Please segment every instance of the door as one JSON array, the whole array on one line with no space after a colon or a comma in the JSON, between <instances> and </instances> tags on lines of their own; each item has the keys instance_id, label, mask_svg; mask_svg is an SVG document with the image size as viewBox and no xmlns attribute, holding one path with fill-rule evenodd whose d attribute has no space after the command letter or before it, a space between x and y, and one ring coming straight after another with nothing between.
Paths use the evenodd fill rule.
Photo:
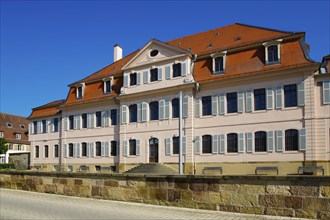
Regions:
<instances>
[{"instance_id":1,"label":"door","mask_svg":"<svg viewBox=\"0 0 330 220\"><path fill-rule=\"evenodd\" d=\"M149 140L149 160L150 164L152 162L157 163L158 161L158 140L157 138L153 138Z\"/></svg>"}]
</instances>

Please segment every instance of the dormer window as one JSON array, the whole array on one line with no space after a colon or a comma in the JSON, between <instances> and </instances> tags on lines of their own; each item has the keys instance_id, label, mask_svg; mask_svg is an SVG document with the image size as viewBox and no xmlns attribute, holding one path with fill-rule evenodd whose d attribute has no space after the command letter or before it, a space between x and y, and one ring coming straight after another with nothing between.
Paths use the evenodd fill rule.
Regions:
<instances>
[{"instance_id":1,"label":"dormer window","mask_svg":"<svg viewBox=\"0 0 330 220\"><path fill-rule=\"evenodd\" d=\"M16 134L16 139L19 140L21 139L21 134Z\"/></svg>"},{"instance_id":2,"label":"dormer window","mask_svg":"<svg viewBox=\"0 0 330 220\"><path fill-rule=\"evenodd\" d=\"M212 59L213 57L212 67L212 71L214 75L217 74L224 73L225 71L225 70L226 53L228 52L224 51L224 52L216 53L211 55Z\"/></svg>"},{"instance_id":3,"label":"dormer window","mask_svg":"<svg viewBox=\"0 0 330 220\"><path fill-rule=\"evenodd\" d=\"M0 132L0 138L3 138L4 136L4 132Z\"/></svg>"},{"instance_id":4,"label":"dormer window","mask_svg":"<svg viewBox=\"0 0 330 220\"><path fill-rule=\"evenodd\" d=\"M154 68L150 70L150 80L151 82L156 81L158 81L158 68Z\"/></svg>"},{"instance_id":5,"label":"dormer window","mask_svg":"<svg viewBox=\"0 0 330 220\"><path fill-rule=\"evenodd\" d=\"M109 78L107 78L103 79L103 90L104 94L111 94L112 91L113 77Z\"/></svg>"},{"instance_id":6,"label":"dormer window","mask_svg":"<svg viewBox=\"0 0 330 220\"><path fill-rule=\"evenodd\" d=\"M85 84L80 84L76 86L76 98L78 99L82 99L84 94L84 90Z\"/></svg>"},{"instance_id":7,"label":"dormer window","mask_svg":"<svg viewBox=\"0 0 330 220\"><path fill-rule=\"evenodd\" d=\"M268 42L263 44L265 47L265 64L268 65L276 64L280 63L280 44L282 41L282 39L280 39L273 42Z\"/></svg>"}]
</instances>

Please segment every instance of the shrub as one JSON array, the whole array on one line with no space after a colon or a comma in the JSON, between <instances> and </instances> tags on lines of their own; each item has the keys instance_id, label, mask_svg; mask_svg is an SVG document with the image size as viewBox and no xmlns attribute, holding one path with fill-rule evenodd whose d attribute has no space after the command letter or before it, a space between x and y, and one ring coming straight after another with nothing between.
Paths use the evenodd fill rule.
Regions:
<instances>
[{"instance_id":1,"label":"shrub","mask_svg":"<svg viewBox=\"0 0 330 220\"><path fill-rule=\"evenodd\" d=\"M15 167L14 163L8 163L6 164L0 164L0 170L3 169L15 169Z\"/></svg>"}]
</instances>

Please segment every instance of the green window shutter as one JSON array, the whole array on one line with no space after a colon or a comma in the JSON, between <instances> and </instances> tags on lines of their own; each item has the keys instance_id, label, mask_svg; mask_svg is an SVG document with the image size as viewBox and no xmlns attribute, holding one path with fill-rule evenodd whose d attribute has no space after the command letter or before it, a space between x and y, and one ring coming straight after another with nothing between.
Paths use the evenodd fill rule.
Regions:
<instances>
[{"instance_id":1,"label":"green window shutter","mask_svg":"<svg viewBox=\"0 0 330 220\"><path fill-rule=\"evenodd\" d=\"M163 99L159 101L159 119L162 120L165 118L165 100Z\"/></svg>"},{"instance_id":2,"label":"green window shutter","mask_svg":"<svg viewBox=\"0 0 330 220\"><path fill-rule=\"evenodd\" d=\"M64 144L64 156L65 158L68 157L68 144Z\"/></svg>"},{"instance_id":3,"label":"green window shutter","mask_svg":"<svg viewBox=\"0 0 330 220\"><path fill-rule=\"evenodd\" d=\"M183 117L186 118L188 117L188 113L189 101L189 96L187 95L183 97L183 104L182 106L183 110L182 108L183 113Z\"/></svg>"},{"instance_id":4,"label":"green window shutter","mask_svg":"<svg viewBox=\"0 0 330 220\"><path fill-rule=\"evenodd\" d=\"M306 129L304 128L305 129L300 129L299 132L299 150L302 151L306 151Z\"/></svg>"},{"instance_id":5,"label":"green window shutter","mask_svg":"<svg viewBox=\"0 0 330 220\"><path fill-rule=\"evenodd\" d=\"M267 88L266 91L266 97L267 95L266 100L266 105L268 110L272 110L273 108L273 89L271 88Z\"/></svg>"},{"instance_id":6,"label":"green window shutter","mask_svg":"<svg viewBox=\"0 0 330 220\"><path fill-rule=\"evenodd\" d=\"M128 107L126 105L122 105L121 108L121 124L127 124L127 119Z\"/></svg>"},{"instance_id":7,"label":"green window shutter","mask_svg":"<svg viewBox=\"0 0 330 220\"><path fill-rule=\"evenodd\" d=\"M101 142L101 156L104 157L105 155L105 142Z\"/></svg>"},{"instance_id":8,"label":"green window shutter","mask_svg":"<svg viewBox=\"0 0 330 220\"><path fill-rule=\"evenodd\" d=\"M220 154L224 154L225 153L226 139L225 140L226 136L224 134L220 134L219 136L218 134L219 142L219 152Z\"/></svg>"},{"instance_id":9,"label":"green window shutter","mask_svg":"<svg viewBox=\"0 0 330 220\"><path fill-rule=\"evenodd\" d=\"M200 117L200 98L196 98L195 101L195 117Z\"/></svg>"},{"instance_id":10,"label":"green window shutter","mask_svg":"<svg viewBox=\"0 0 330 220\"><path fill-rule=\"evenodd\" d=\"M140 85L141 83L141 73L139 72L137 72L137 85Z\"/></svg>"},{"instance_id":11,"label":"green window shutter","mask_svg":"<svg viewBox=\"0 0 330 220\"><path fill-rule=\"evenodd\" d=\"M194 148L195 154L200 154L200 138L201 137L197 136L195 138Z\"/></svg>"},{"instance_id":12,"label":"green window shutter","mask_svg":"<svg viewBox=\"0 0 330 220\"><path fill-rule=\"evenodd\" d=\"M239 133L238 136L238 152L240 153L244 153L244 133Z\"/></svg>"},{"instance_id":13,"label":"green window shutter","mask_svg":"<svg viewBox=\"0 0 330 220\"><path fill-rule=\"evenodd\" d=\"M137 121L140 122L141 122L142 118L142 105L143 104L139 103L137 105Z\"/></svg>"},{"instance_id":14,"label":"green window shutter","mask_svg":"<svg viewBox=\"0 0 330 220\"><path fill-rule=\"evenodd\" d=\"M185 155L186 153L186 136L182 136L182 154Z\"/></svg>"},{"instance_id":15,"label":"green window shutter","mask_svg":"<svg viewBox=\"0 0 330 220\"><path fill-rule=\"evenodd\" d=\"M158 81L161 81L162 79L162 67L159 67L158 70Z\"/></svg>"},{"instance_id":16,"label":"green window shutter","mask_svg":"<svg viewBox=\"0 0 330 220\"><path fill-rule=\"evenodd\" d=\"M276 92L275 93L276 97L275 102L276 100L275 104L275 108L278 109L282 109L282 87L280 86L276 88Z\"/></svg>"},{"instance_id":17,"label":"green window shutter","mask_svg":"<svg viewBox=\"0 0 330 220\"><path fill-rule=\"evenodd\" d=\"M323 104L330 104L330 81L324 81L322 82L323 86L322 84L323 96Z\"/></svg>"},{"instance_id":18,"label":"green window shutter","mask_svg":"<svg viewBox=\"0 0 330 220\"><path fill-rule=\"evenodd\" d=\"M169 80L171 77L171 66L166 66L165 69L165 76L166 80Z\"/></svg>"},{"instance_id":19,"label":"green window shutter","mask_svg":"<svg viewBox=\"0 0 330 220\"><path fill-rule=\"evenodd\" d=\"M181 65L181 76L185 76L187 75L186 71L187 73L186 66L187 68L186 62L182 62Z\"/></svg>"},{"instance_id":20,"label":"green window shutter","mask_svg":"<svg viewBox=\"0 0 330 220\"><path fill-rule=\"evenodd\" d=\"M141 120L142 122L146 122L148 117L148 103L144 102L142 104L142 115Z\"/></svg>"},{"instance_id":21,"label":"green window shutter","mask_svg":"<svg viewBox=\"0 0 330 220\"><path fill-rule=\"evenodd\" d=\"M128 142L129 141L125 140L123 142L124 153L124 157L127 157L128 155Z\"/></svg>"},{"instance_id":22,"label":"green window shutter","mask_svg":"<svg viewBox=\"0 0 330 220\"><path fill-rule=\"evenodd\" d=\"M165 138L165 154L166 156L170 156L171 154L171 147L172 143L170 142L172 142L172 138Z\"/></svg>"},{"instance_id":23,"label":"green window shutter","mask_svg":"<svg viewBox=\"0 0 330 220\"><path fill-rule=\"evenodd\" d=\"M217 111L218 109L218 97L216 96L212 96L212 115L215 116L219 113Z\"/></svg>"},{"instance_id":24,"label":"green window shutter","mask_svg":"<svg viewBox=\"0 0 330 220\"><path fill-rule=\"evenodd\" d=\"M212 138L212 152L213 154L217 154L218 152L218 135L213 135Z\"/></svg>"},{"instance_id":25,"label":"green window shutter","mask_svg":"<svg viewBox=\"0 0 330 220\"><path fill-rule=\"evenodd\" d=\"M76 147L77 149L77 151L76 155L78 158L82 156L79 155L81 155L80 150L80 143L75 144L77 145Z\"/></svg>"},{"instance_id":26,"label":"green window shutter","mask_svg":"<svg viewBox=\"0 0 330 220\"><path fill-rule=\"evenodd\" d=\"M124 88L127 88L129 83L128 81L129 79L129 75L128 74L124 74Z\"/></svg>"},{"instance_id":27,"label":"green window shutter","mask_svg":"<svg viewBox=\"0 0 330 220\"><path fill-rule=\"evenodd\" d=\"M225 94L221 94L219 97L219 113L220 115L224 115L225 113Z\"/></svg>"},{"instance_id":28,"label":"green window shutter","mask_svg":"<svg viewBox=\"0 0 330 220\"><path fill-rule=\"evenodd\" d=\"M109 157L109 152L110 152L109 148L110 144L109 141L106 141L105 144L105 157Z\"/></svg>"},{"instance_id":29,"label":"green window shutter","mask_svg":"<svg viewBox=\"0 0 330 220\"><path fill-rule=\"evenodd\" d=\"M136 140L136 156L140 156L140 140Z\"/></svg>"},{"instance_id":30,"label":"green window shutter","mask_svg":"<svg viewBox=\"0 0 330 220\"><path fill-rule=\"evenodd\" d=\"M268 131L267 134L267 151L269 152L273 152L274 150L274 131Z\"/></svg>"},{"instance_id":31,"label":"green window shutter","mask_svg":"<svg viewBox=\"0 0 330 220\"><path fill-rule=\"evenodd\" d=\"M237 105L238 105L237 107L237 111L242 113L243 112L244 98L244 92L238 92L238 96Z\"/></svg>"},{"instance_id":32,"label":"green window shutter","mask_svg":"<svg viewBox=\"0 0 330 220\"><path fill-rule=\"evenodd\" d=\"M283 131L281 130L277 130L275 131L276 141L276 151L281 152L283 152L284 148L283 150Z\"/></svg>"},{"instance_id":33,"label":"green window shutter","mask_svg":"<svg viewBox=\"0 0 330 220\"><path fill-rule=\"evenodd\" d=\"M143 74L143 83L146 84L149 82L149 71L144 71Z\"/></svg>"},{"instance_id":34,"label":"green window shutter","mask_svg":"<svg viewBox=\"0 0 330 220\"><path fill-rule=\"evenodd\" d=\"M305 86L304 81L302 82L301 83L297 85L297 93L298 91L297 95L298 97L297 100L298 98L297 102L298 106L304 106L305 104Z\"/></svg>"},{"instance_id":35,"label":"green window shutter","mask_svg":"<svg viewBox=\"0 0 330 220\"><path fill-rule=\"evenodd\" d=\"M246 96L245 111L248 112L252 112L252 95L253 95L251 90L247 91L246 92Z\"/></svg>"},{"instance_id":36,"label":"green window shutter","mask_svg":"<svg viewBox=\"0 0 330 220\"><path fill-rule=\"evenodd\" d=\"M246 135L246 152L248 153L252 153L253 151L253 133L249 132L244 134Z\"/></svg>"}]
</instances>

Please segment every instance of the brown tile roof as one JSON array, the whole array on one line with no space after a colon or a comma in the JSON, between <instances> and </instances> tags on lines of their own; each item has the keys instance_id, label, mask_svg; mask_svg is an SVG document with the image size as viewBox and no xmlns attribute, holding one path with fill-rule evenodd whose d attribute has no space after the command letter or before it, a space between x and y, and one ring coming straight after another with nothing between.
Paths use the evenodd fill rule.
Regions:
<instances>
[{"instance_id":1,"label":"brown tile roof","mask_svg":"<svg viewBox=\"0 0 330 220\"><path fill-rule=\"evenodd\" d=\"M4 113L0 113L0 132L4 132L4 137L7 141L8 143L23 144L29 144L28 138L28 134L29 122L25 117L18 116ZM21 134L21 139L19 140L16 139L16 134ZM13 127L8 127L6 123L11 123Z\"/></svg>"},{"instance_id":2,"label":"brown tile roof","mask_svg":"<svg viewBox=\"0 0 330 220\"><path fill-rule=\"evenodd\" d=\"M65 100L57 100L38 107L31 109L33 110L31 114L28 118L29 120L39 118L53 116L57 115L57 114L61 111L57 108L61 105L65 103Z\"/></svg>"}]
</instances>

